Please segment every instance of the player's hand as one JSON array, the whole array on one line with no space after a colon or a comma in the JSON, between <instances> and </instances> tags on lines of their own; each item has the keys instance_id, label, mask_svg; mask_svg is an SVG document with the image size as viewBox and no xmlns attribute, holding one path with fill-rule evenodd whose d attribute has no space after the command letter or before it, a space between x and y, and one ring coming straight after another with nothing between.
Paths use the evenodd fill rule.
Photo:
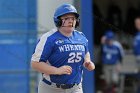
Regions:
<instances>
[{"instance_id":1,"label":"player's hand","mask_svg":"<svg viewBox=\"0 0 140 93\"><path fill-rule=\"evenodd\" d=\"M58 68L57 71L58 75L66 74L69 75L72 73L72 68L69 66L62 66Z\"/></svg>"},{"instance_id":2,"label":"player's hand","mask_svg":"<svg viewBox=\"0 0 140 93\"><path fill-rule=\"evenodd\" d=\"M121 71L121 64L119 63L117 64L116 65L116 71L119 72Z\"/></svg>"},{"instance_id":3,"label":"player's hand","mask_svg":"<svg viewBox=\"0 0 140 93\"><path fill-rule=\"evenodd\" d=\"M84 66L87 70L91 71L95 69L95 66L93 62L84 62Z\"/></svg>"}]
</instances>

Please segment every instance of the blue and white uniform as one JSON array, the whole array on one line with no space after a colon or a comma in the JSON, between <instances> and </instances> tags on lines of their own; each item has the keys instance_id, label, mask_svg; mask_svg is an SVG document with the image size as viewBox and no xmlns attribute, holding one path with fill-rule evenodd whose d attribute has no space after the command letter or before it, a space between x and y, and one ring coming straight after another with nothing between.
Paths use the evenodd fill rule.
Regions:
<instances>
[{"instance_id":1,"label":"blue and white uniform","mask_svg":"<svg viewBox=\"0 0 140 93\"><path fill-rule=\"evenodd\" d=\"M77 31L73 31L72 36L68 37L67 37L63 35L58 31L54 30L56 31L50 31L43 35L40 39L37 45L36 46L34 54L33 53L31 61L42 62L49 62L49 64L55 67L60 67L66 65L71 66L72 68L72 73L69 75L43 75L43 76L47 81L52 82L58 84L80 84L82 80L82 76L83 66L85 56L88 51L88 41L82 32Z\"/></svg>"},{"instance_id":2,"label":"blue and white uniform","mask_svg":"<svg viewBox=\"0 0 140 93\"><path fill-rule=\"evenodd\" d=\"M138 32L135 37L134 40L134 41L133 45L134 55L139 56L140 56L140 32Z\"/></svg>"},{"instance_id":3,"label":"blue and white uniform","mask_svg":"<svg viewBox=\"0 0 140 93\"><path fill-rule=\"evenodd\" d=\"M41 82L39 83L38 92L39 93L83 93L81 82L82 82L82 78L83 66L85 56L88 51L88 41L82 32L81 32L74 30L70 32L71 36L67 37L63 35L60 31L54 30L52 30L43 35L36 46L34 54L32 56L32 62L44 62L54 67L58 67L58 68L66 65L67 66L72 68L70 75L66 74L60 75L49 75L43 74L43 78ZM68 30L71 26L71 29L69 30L75 29L79 24L79 15L77 12L76 8L70 4L63 4L56 9L53 17L55 25L57 28L58 29L65 32L68 27Z\"/></svg>"},{"instance_id":4,"label":"blue and white uniform","mask_svg":"<svg viewBox=\"0 0 140 93\"><path fill-rule=\"evenodd\" d=\"M106 86L108 86L113 83L114 84L119 84L119 71L117 70L118 68L119 65L120 67L119 61L121 61L124 55L123 49L120 43L116 41L113 40L112 42L114 42L110 45L106 44L104 44L102 48L103 48L102 51L102 56L103 70L105 77L106 82L108 85Z\"/></svg>"},{"instance_id":5,"label":"blue and white uniform","mask_svg":"<svg viewBox=\"0 0 140 93\"><path fill-rule=\"evenodd\" d=\"M104 37L106 38L102 40L104 40L104 42L102 44L102 55L103 71L104 75L107 85L107 87L110 87L110 85L115 84L119 84L119 74L120 70L119 72L120 68L119 69L120 65L120 61L122 61L124 54L123 48L119 42L114 40L115 34L110 30L109 30L105 33Z\"/></svg>"},{"instance_id":6,"label":"blue and white uniform","mask_svg":"<svg viewBox=\"0 0 140 93\"><path fill-rule=\"evenodd\" d=\"M116 41L115 42L114 40L112 45L104 44L102 48L102 60L103 64L113 64L111 65L116 64L119 62L117 61L119 61L123 58L124 54L123 49L120 43Z\"/></svg>"},{"instance_id":7,"label":"blue and white uniform","mask_svg":"<svg viewBox=\"0 0 140 93\"><path fill-rule=\"evenodd\" d=\"M133 48L133 52L136 58L137 65L137 69L138 69L140 73L140 32L138 32L135 37L134 39Z\"/></svg>"}]
</instances>

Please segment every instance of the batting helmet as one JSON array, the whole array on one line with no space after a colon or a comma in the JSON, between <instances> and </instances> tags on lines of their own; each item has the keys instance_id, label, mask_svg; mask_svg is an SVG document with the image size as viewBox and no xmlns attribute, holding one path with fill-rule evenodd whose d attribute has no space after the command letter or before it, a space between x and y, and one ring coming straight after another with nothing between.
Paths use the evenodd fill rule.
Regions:
<instances>
[{"instance_id":1,"label":"batting helmet","mask_svg":"<svg viewBox=\"0 0 140 93\"><path fill-rule=\"evenodd\" d=\"M109 40L114 38L114 33L110 30L109 30L105 33L106 39L108 39Z\"/></svg>"},{"instance_id":2,"label":"batting helmet","mask_svg":"<svg viewBox=\"0 0 140 93\"><path fill-rule=\"evenodd\" d=\"M77 12L76 8L70 4L64 4L62 5L56 9L55 13L54 14L54 22L56 26L56 27L60 27L62 24L62 20L58 19L63 15L71 13L75 14L76 18L80 17L79 16L79 14ZM76 27L79 25L79 21L77 20L75 28Z\"/></svg>"}]
</instances>

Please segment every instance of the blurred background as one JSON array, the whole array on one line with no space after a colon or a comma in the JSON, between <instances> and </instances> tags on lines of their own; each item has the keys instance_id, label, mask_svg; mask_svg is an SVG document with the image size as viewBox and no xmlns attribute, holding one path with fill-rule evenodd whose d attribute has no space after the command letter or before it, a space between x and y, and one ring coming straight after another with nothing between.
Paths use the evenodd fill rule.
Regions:
<instances>
[{"instance_id":1,"label":"blurred background","mask_svg":"<svg viewBox=\"0 0 140 93\"><path fill-rule=\"evenodd\" d=\"M89 45L92 58L96 66L96 71L85 74L84 78L85 80L83 84L84 89L84 93L103 93L105 82L104 75L102 71L102 67L103 65L101 61L101 44L100 42L101 38L107 29L111 29L115 34L116 39L121 43L124 49L125 53L124 57L120 76L119 91L118 93L140 93L137 88L138 84L137 84L140 79L137 75L139 75L137 71L135 62L135 58L132 51L132 45L134 37L137 31L134 25L134 19L139 15L140 11L140 0L19 0L0 0L0 59L0 93L37 93L37 86L41 75L30 67L30 59L38 39L42 34L56 27L55 26L53 20L53 15L56 8L60 5L65 3L69 3L75 6L80 14L81 20L81 26L77 29L82 31L88 37L89 41ZM113 92L107 92L110 93L115 93Z\"/></svg>"},{"instance_id":2,"label":"blurred background","mask_svg":"<svg viewBox=\"0 0 140 93\"><path fill-rule=\"evenodd\" d=\"M103 66L101 58L102 53L101 52L101 39L105 32L109 29L111 29L115 34L115 38L122 46L124 50L125 54L123 61L121 65L121 69L119 77L120 79L118 89L119 91L116 93L140 93L139 89L140 87L140 74L137 68L137 66L135 56L133 52L134 48L133 46L134 42L134 38L135 36L138 32L135 26L135 24L134 22L137 17L140 17L140 1L138 0L95 0L93 1L94 29L94 58L96 66L95 78L96 80L96 92L102 93L106 84L104 75L103 70ZM109 93L115 93L113 92L106 92Z\"/></svg>"}]
</instances>

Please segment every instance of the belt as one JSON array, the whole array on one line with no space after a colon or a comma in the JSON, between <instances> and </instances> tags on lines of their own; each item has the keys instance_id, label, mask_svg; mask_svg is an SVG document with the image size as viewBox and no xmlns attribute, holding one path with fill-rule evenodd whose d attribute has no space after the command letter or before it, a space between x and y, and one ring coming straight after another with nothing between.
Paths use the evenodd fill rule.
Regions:
<instances>
[{"instance_id":1,"label":"belt","mask_svg":"<svg viewBox=\"0 0 140 93\"><path fill-rule=\"evenodd\" d=\"M42 81L47 84L50 85L54 85L58 88L67 89L69 89L75 86L76 85L80 85L78 84L60 84L54 83L49 81L44 78L43 79Z\"/></svg>"}]
</instances>

